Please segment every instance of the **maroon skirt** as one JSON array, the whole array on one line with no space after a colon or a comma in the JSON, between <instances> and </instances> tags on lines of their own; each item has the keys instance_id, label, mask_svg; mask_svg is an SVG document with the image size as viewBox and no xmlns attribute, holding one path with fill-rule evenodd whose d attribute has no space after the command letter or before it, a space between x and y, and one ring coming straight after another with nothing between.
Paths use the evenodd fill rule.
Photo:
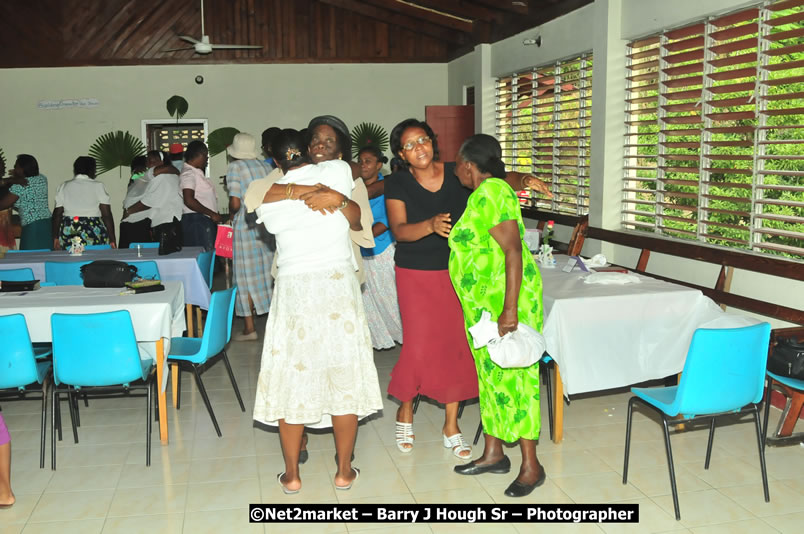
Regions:
<instances>
[{"instance_id":1,"label":"maroon skirt","mask_svg":"<svg viewBox=\"0 0 804 534\"><path fill-rule=\"evenodd\" d=\"M388 393L402 401L411 401L418 393L442 403L455 402L478 397L478 384L474 361L468 345L462 311L447 270L428 271L401 268L395 266L398 299L404 338L399 360L392 370Z\"/></svg>"}]
</instances>

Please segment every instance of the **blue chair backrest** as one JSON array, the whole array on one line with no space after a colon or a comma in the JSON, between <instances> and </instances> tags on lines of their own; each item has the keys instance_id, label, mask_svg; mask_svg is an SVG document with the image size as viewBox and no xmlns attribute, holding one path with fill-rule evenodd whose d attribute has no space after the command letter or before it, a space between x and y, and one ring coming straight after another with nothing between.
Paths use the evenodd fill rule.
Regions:
<instances>
[{"instance_id":1,"label":"blue chair backrest","mask_svg":"<svg viewBox=\"0 0 804 534\"><path fill-rule=\"evenodd\" d=\"M147 372L143 370L130 315L126 309L112 312L85 314L51 314L54 380L56 384L64 383L75 386L102 386L124 384L146 378Z\"/></svg>"},{"instance_id":2,"label":"blue chair backrest","mask_svg":"<svg viewBox=\"0 0 804 534\"><path fill-rule=\"evenodd\" d=\"M0 281L29 281L34 279L33 272L31 268L20 268L18 269L0 270Z\"/></svg>"},{"instance_id":3,"label":"blue chair backrest","mask_svg":"<svg viewBox=\"0 0 804 534\"><path fill-rule=\"evenodd\" d=\"M141 278L154 279L161 279L157 263L154 261L134 261L132 262L127 262L131 265L135 266L137 269L137 276Z\"/></svg>"},{"instance_id":4,"label":"blue chair backrest","mask_svg":"<svg viewBox=\"0 0 804 534\"><path fill-rule=\"evenodd\" d=\"M49 252L52 250L50 249L26 249L28 250L22 249L10 249L6 251L7 255L9 253L17 253L36 252Z\"/></svg>"},{"instance_id":5,"label":"blue chair backrest","mask_svg":"<svg viewBox=\"0 0 804 534\"><path fill-rule=\"evenodd\" d=\"M111 245L109 244L100 244L96 245L87 245L85 246L85 250L106 250L111 249Z\"/></svg>"},{"instance_id":6,"label":"blue chair backrest","mask_svg":"<svg viewBox=\"0 0 804 534\"><path fill-rule=\"evenodd\" d=\"M137 243L130 243L129 246L130 249L136 249L138 244L142 248L158 248L160 243L156 242L139 242Z\"/></svg>"},{"instance_id":7,"label":"blue chair backrest","mask_svg":"<svg viewBox=\"0 0 804 534\"><path fill-rule=\"evenodd\" d=\"M234 305L237 288L233 287L212 293L208 314L204 327L201 344L199 351L205 359L214 356L222 351L231 337L231 329L234 310Z\"/></svg>"},{"instance_id":8,"label":"blue chair backrest","mask_svg":"<svg viewBox=\"0 0 804 534\"><path fill-rule=\"evenodd\" d=\"M4 347L0 351L0 389L13 388L20 388L40 381L37 371L37 366L25 318L21 313L4 316L0 316L0 338Z\"/></svg>"},{"instance_id":9,"label":"blue chair backrest","mask_svg":"<svg viewBox=\"0 0 804 534\"><path fill-rule=\"evenodd\" d=\"M673 407L668 415L682 414L686 415L707 414L731 411L762 400L770 336L770 323L761 323L747 327L722 329L698 329L694 332L681 377Z\"/></svg>"},{"instance_id":10,"label":"blue chair backrest","mask_svg":"<svg viewBox=\"0 0 804 534\"><path fill-rule=\"evenodd\" d=\"M47 261L44 263L45 267L46 281L60 286L65 285L83 285L83 281L80 270L81 266L90 263L90 261L74 262L53 262Z\"/></svg>"},{"instance_id":11,"label":"blue chair backrest","mask_svg":"<svg viewBox=\"0 0 804 534\"><path fill-rule=\"evenodd\" d=\"M214 271L215 250L211 251L206 251L199 254L197 258L197 262L205 281L210 289L212 288L212 284Z\"/></svg>"}]
</instances>

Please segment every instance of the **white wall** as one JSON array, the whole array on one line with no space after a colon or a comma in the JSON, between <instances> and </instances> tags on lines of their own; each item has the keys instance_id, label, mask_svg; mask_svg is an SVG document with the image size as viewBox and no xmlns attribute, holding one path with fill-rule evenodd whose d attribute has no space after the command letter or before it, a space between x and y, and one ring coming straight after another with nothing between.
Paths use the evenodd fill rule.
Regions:
<instances>
[{"instance_id":1,"label":"white wall","mask_svg":"<svg viewBox=\"0 0 804 534\"><path fill-rule=\"evenodd\" d=\"M629 40L656 33L713 15L735 11L759 3L754 0L596 0L594 2L565 16L491 45L489 54L471 53L449 63L448 91L452 104L462 103L451 99L461 87L479 73L488 73L485 83L493 85L495 78L532 67L536 67L592 50L594 54L590 220L592 226L620 231L620 209L624 123L625 65L625 46ZM804 298L804 283L745 271L736 271L731 290L735 293L799 309ZM647 269L654 273L710 287L714 286L719 270L715 265L658 254L653 254ZM583 253L588 256L601 251L614 263L635 267L639 251L632 249L587 240ZM494 116L494 95L492 90L476 100L476 116ZM476 131L494 135L494 119L476 123ZM542 47L522 45L523 38L534 38L541 35ZM567 241L571 229L559 227L555 230L557 239ZM774 320L771 325L778 328L787 324Z\"/></svg>"},{"instance_id":2,"label":"white wall","mask_svg":"<svg viewBox=\"0 0 804 534\"><path fill-rule=\"evenodd\" d=\"M109 131L125 130L139 138L143 119L170 119L165 107L166 99L177 93L189 101L188 119L208 119L209 130L230 125L259 137L268 126L303 128L317 114L339 115L350 127L364 121L376 122L390 131L397 122L411 116L424 118L424 105L442 105L447 103L447 69L445 64L304 64L300 65L223 65L49 68L45 69L0 69L0 115L2 119L0 144L12 166L16 153L30 153L37 158L41 171L49 177L51 209L56 186L72 177L72 163L77 156L85 155L96 138ZM115 219L119 223L129 172L122 168L122 178L116 169L100 176L111 196ZM57 100L67 98L98 98L99 107L53 110L41 110L36 107L40 100ZM226 156L221 154L211 160L210 176L217 177L225 174ZM222 188L219 192L219 206L224 208L228 200ZM198 86L194 80L199 73L206 80Z\"/></svg>"}]
</instances>

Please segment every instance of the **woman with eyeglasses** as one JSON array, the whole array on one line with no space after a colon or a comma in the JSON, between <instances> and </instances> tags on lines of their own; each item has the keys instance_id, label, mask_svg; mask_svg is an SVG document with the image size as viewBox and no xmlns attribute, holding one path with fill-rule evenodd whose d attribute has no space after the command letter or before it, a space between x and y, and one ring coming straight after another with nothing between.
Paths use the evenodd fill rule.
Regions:
<instances>
[{"instance_id":1,"label":"woman with eyeglasses","mask_svg":"<svg viewBox=\"0 0 804 534\"><path fill-rule=\"evenodd\" d=\"M459 402L478 396L478 385L474 362L465 334L463 313L449 276L448 265L450 251L447 240L453 223L462 215L471 191L462 186L455 174L455 162L440 162L435 134L427 123L416 119L408 119L396 125L391 134L391 151L402 159L407 168L389 177L385 186L386 206L390 228L397 242L395 255L397 290L405 340L399 359L392 372L388 393L402 401L396 415L396 445L402 453L412 452L415 437L413 430L413 401L418 393L445 404L445 420L442 430L443 444L460 460L471 460L472 450L460 431L457 419ZM516 190L527 186L549 195L548 187L537 178L519 173L508 173L504 179Z\"/></svg>"}]
</instances>

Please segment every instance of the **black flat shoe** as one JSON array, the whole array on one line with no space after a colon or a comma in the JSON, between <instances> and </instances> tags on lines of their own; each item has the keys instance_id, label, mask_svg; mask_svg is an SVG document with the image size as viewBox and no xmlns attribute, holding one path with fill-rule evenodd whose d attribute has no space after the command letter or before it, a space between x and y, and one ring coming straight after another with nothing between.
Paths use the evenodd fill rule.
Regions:
<instances>
[{"instance_id":1,"label":"black flat shoe","mask_svg":"<svg viewBox=\"0 0 804 534\"><path fill-rule=\"evenodd\" d=\"M509 497L523 497L528 495L536 488L543 485L546 479L546 473L543 468L542 476L535 482L531 485L522 484L516 480L513 481L505 491L504 494Z\"/></svg>"},{"instance_id":2,"label":"black flat shoe","mask_svg":"<svg viewBox=\"0 0 804 534\"><path fill-rule=\"evenodd\" d=\"M304 450L300 451L298 463L300 464L304 464L309 458L309 454L307 450Z\"/></svg>"},{"instance_id":3,"label":"black flat shoe","mask_svg":"<svg viewBox=\"0 0 804 534\"><path fill-rule=\"evenodd\" d=\"M505 455L501 460L493 464L487 465L477 465L475 461L470 462L466 464L458 465L454 467L454 471L459 474L466 475L477 475L487 473L504 474L509 472L511 467L510 459Z\"/></svg>"}]
</instances>

